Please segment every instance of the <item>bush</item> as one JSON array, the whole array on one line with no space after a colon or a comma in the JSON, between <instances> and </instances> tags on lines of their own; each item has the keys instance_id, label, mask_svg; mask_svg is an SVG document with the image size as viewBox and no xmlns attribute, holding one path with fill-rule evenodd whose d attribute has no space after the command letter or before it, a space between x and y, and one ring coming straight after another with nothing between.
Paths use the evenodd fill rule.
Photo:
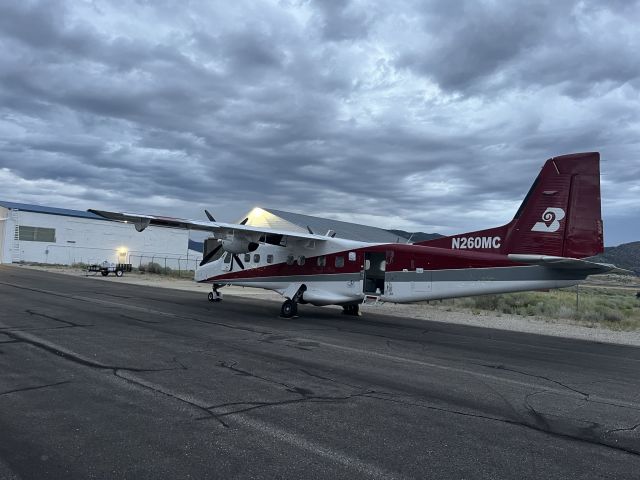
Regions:
<instances>
[{"instance_id":1,"label":"bush","mask_svg":"<svg viewBox=\"0 0 640 480\"><path fill-rule=\"evenodd\" d=\"M640 329L640 303L635 297L635 293L623 290L608 289L604 287L594 288L580 288L578 310L576 310L576 294L574 288L544 292L527 292L491 295L444 300L442 304L450 311L452 306L467 309L476 314L483 310L496 313L557 319L569 319L590 325L601 324L613 329Z\"/></svg>"},{"instance_id":2,"label":"bush","mask_svg":"<svg viewBox=\"0 0 640 480\"><path fill-rule=\"evenodd\" d=\"M153 273L157 274L164 273L164 268L159 264L155 262L150 262L145 266L145 271L149 273Z\"/></svg>"}]
</instances>

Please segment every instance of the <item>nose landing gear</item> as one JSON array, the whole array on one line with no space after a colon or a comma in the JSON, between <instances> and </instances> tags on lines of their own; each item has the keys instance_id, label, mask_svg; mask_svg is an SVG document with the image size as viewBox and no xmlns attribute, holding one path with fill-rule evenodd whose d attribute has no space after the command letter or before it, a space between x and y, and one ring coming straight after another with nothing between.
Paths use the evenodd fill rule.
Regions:
<instances>
[{"instance_id":1,"label":"nose landing gear","mask_svg":"<svg viewBox=\"0 0 640 480\"><path fill-rule=\"evenodd\" d=\"M222 301L222 293L218 291L218 285L214 284L212 288L212 292L208 292L208 300L211 302L218 302Z\"/></svg>"}]
</instances>

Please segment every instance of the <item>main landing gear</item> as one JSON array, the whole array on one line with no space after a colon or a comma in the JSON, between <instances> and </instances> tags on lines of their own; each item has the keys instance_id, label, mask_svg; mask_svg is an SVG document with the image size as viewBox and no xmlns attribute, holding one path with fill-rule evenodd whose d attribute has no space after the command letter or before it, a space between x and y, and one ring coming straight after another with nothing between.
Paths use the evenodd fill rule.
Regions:
<instances>
[{"instance_id":1,"label":"main landing gear","mask_svg":"<svg viewBox=\"0 0 640 480\"><path fill-rule=\"evenodd\" d=\"M218 302L222 301L222 295L218 290L218 285L214 284L212 288L212 292L208 292L208 300L211 302Z\"/></svg>"},{"instance_id":2,"label":"main landing gear","mask_svg":"<svg viewBox=\"0 0 640 480\"><path fill-rule=\"evenodd\" d=\"M288 299L283 302L281 309L281 317L286 318L290 318L294 317L297 313L297 302L290 299Z\"/></svg>"},{"instance_id":3,"label":"main landing gear","mask_svg":"<svg viewBox=\"0 0 640 480\"><path fill-rule=\"evenodd\" d=\"M359 308L359 304L350 304L348 305L344 305L343 308L343 315L355 316L359 316L360 315Z\"/></svg>"},{"instance_id":4,"label":"main landing gear","mask_svg":"<svg viewBox=\"0 0 640 480\"><path fill-rule=\"evenodd\" d=\"M297 291L291 299L286 299L283 303L281 308L281 312L280 316L284 318L291 318L297 315L298 306L298 302L302 303L306 303L303 299L303 294L307 289L306 285L301 285Z\"/></svg>"}]
</instances>

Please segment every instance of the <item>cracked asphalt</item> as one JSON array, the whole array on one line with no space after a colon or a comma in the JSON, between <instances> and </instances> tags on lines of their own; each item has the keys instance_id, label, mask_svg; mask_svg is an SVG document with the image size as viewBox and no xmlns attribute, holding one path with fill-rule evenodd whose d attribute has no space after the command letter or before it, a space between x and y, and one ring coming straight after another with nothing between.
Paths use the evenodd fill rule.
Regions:
<instances>
[{"instance_id":1,"label":"cracked asphalt","mask_svg":"<svg viewBox=\"0 0 640 480\"><path fill-rule=\"evenodd\" d=\"M300 305L299 319L279 319L280 303L232 296L215 305L198 293L108 282L0 265L0 478L479 478L640 478L640 348L383 316L370 309L360 317L344 317L337 310Z\"/></svg>"}]
</instances>

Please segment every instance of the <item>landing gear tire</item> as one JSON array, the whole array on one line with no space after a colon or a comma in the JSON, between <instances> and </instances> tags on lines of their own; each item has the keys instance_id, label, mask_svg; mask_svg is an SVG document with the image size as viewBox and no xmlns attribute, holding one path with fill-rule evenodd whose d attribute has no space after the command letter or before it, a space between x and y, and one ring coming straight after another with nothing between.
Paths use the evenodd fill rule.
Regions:
<instances>
[{"instance_id":1,"label":"landing gear tire","mask_svg":"<svg viewBox=\"0 0 640 480\"><path fill-rule=\"evenodd\" d=\"M360 314L359 309L359 305L357 304L350 304L352 305L347 305L343 306L343 312L341 312L345 315L354 316L359 316Z\"/></svg>"},{"instance_id":2,"label":"landing gear tire","mask_svg":"<svg viewBox=\"0 0 640 480\"><path fill-rule=\"evenodd\" d=\"M288 299L283 302L281 309L281 317L286 318L291 318L297 314L297 303L289 299Z\"/></svg>"},{"instance_id":3,"label":"landing gear tire","mask_svg":"<svg viewBox=\"0 0 640 480\"><path fill-rule=\"evenodd\" d=\"M211 302L213 302L215 298L213 292L209 292L208 295L208 300Z\"/></svg>"},{"instance_id":4,"label":"landing gear tire","mask_svg":"<svg viewBox=\"0 0 640 480\"><path fill-rule=\"evenodd\" d=\"M221 295L217 292L209 292L208 295L208 301L213 302L219 302L223 299L219 296Z\"/></svg>"}]
</instances>

